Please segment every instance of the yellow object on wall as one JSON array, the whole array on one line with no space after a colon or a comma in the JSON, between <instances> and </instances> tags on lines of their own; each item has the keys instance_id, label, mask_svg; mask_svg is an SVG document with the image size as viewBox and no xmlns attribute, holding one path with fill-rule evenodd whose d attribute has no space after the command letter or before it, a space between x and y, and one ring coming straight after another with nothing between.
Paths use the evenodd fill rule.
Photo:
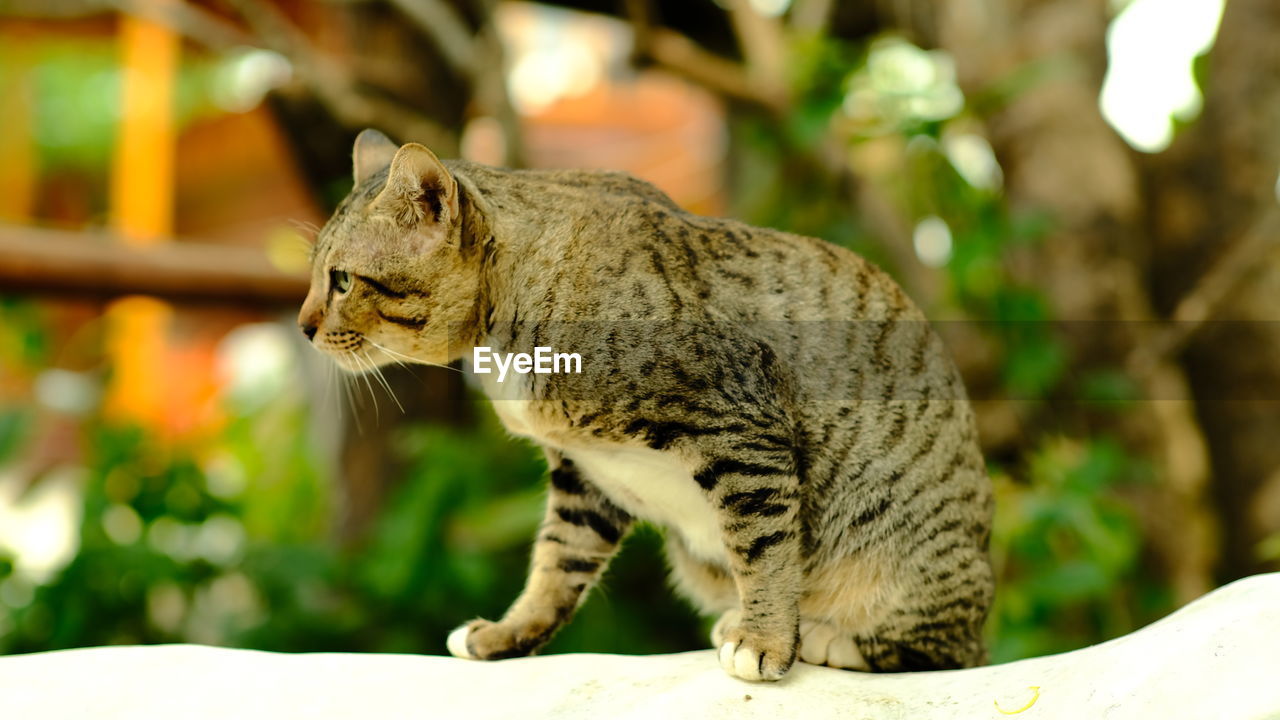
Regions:
<instances>
[{"instance_id":1,"label":"yellow object on wall","mask_svg":"<svg viewBox=\"0 0 1280 720\"><path fill-rule=\"evenodd\" d=\"M122 115L111 175L110 196L110 221L113 229L125 244L146 245L167 241L173 231L175 132L173 104L181 40L168 29L154 23L125 15L120 20L121 63L123 68ZM166 338L173 310L165 303L150 298L135 297L119 300L107 310L109 333L106 349L114 370L104 409L112 419L138 422L156 429L163 426L166 375Z\"/></svg>"}]
</instances>

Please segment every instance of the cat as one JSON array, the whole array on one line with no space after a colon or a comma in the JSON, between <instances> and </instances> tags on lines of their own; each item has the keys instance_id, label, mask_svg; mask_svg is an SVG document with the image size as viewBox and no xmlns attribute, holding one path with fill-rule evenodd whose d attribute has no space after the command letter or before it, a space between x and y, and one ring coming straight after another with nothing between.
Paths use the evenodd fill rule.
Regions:
<instances>
[{"instance_id":1,"label":"cat","mask_svg":"<svg viewBox=\"0 0 1280 720\"><path fill-rule=\"evenodd\" d=\"M620 172L504 170L459 160L442 161L420 144L397 145L375 130L360 133L353 151L355 186L316 238L310 288L298 321L311 343L351 372L401 360L445 365L481 347L500 354L550 348L581 356L581 372L476 375L505 428L542 446L550 470L546 514L536 538L526 587L502 619L469 621L448 636L447 647L458 658L495 659L530 655L570 619L637 519L663 527L673 586L715 622L711 638L725 672L747 680L778 680L800 661L866 671L903 671L968 667L986 662L982 628L994 591L988 548L993 501L972 412L957 370L927 321L889 276L852 252L817 239L686 213L655 186Z\"/></svg>"}]
</instances>

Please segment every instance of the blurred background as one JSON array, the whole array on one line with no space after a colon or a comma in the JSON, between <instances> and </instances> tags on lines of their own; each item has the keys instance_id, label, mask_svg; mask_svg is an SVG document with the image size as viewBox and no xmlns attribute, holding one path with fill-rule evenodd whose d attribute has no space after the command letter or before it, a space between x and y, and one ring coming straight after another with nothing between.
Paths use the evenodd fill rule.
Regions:
<instances>
[{"instance_id":1,"label":"blurred background","mask_svg":"<svg viewBox=\"0 0 1280 720\"><path fill-rule=\"evenodd\" d=\"M1075 648L1132 631L1227 581L1280 567L1280 264L1276 240L1280 118L1280 5L1271 0L581 0L549 4L471 0L0 0L0 653L106 644L188 642L289 651L443 652L446 631L473 616L498 617L522 586L530 540L541 515L543 462L534 448L507 437L463 374L434 368L388 371L388 383L340 377L302 341L292 321L306 288L306 244L350 186L350 144L364 126L453 155L515 167L594 167L626 170L655 183L686 208L823 237L864 254L891 272L937 324L963 368L999 499L993 547L1000 587L988 629L996 662ZM633 535L600 588L548 651L654 653L706 647L706 625L668 592L657 530Z\"/></svg>"}]
</instances>

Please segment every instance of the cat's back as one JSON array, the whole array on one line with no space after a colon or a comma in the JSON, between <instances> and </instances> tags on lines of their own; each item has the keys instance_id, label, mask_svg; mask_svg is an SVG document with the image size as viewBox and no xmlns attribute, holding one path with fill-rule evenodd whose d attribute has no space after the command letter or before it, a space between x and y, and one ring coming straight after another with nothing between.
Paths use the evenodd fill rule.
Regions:
<instances>
[{"instance_id":1,"label":"cat's back","mask_svg":"<svg viewBox=\"0 0 1280 720\"><path fill-rule=\"evenodd\" d=\"M887 274L857 254L823 240L755 226L732 219L696 215L682 209L654 185L624 173L574 170L504 170L464 163L454 169L468 175L483 191L504 237L513 239L504 271L523 303L520 318L540 317L566 327L619 322L657 322L654 331L676 324L713 323L747 339L767 344L786 365L848 380L862 367L879 366L877 373L899 387L928 380L930 384L951 384L955 372L921 312ZM901 383L890 376L912 374Z\"/></svg>"},{"instance_id":2,"label":"cat's back","mask_svg":"<svg viewBox=\"0 0 1280 720\"><path fill-rule=\"evenodd\" d=\"M972 434L972 419L959 374L943 343L921 311L889 275L854 252L822 240L747 224L733 219L699 216L683 210L652 189L634 193L631 180L609 175L609 192L595 192L577 177L572 190L589 198L566 245L566 263L577 272L575 317L588 319L711 322L768 347L789 379L797 414L829 436L840 426L852 433L856 424L873 426L891 415L885 437L863 436L870 452L892 451L901 435L938 433L943 425L967 438Z\"/></svg>"},{"instance_id":3,"label":"cat's back","mask_svg":"<svg viewBox=\"0 0 1280 720\"><path fill-rule=\"evenodd\" d=\"M481 180L494 211L510 235L537 237L528 244L531 252L550 256L547 263L556 265L556 275L580 301L574 311L600 319L689 319L703 314L731 321L845 321L919 316L912 304L887 275L857 254L822 240L750 225L733 219L697 215L686 211L651 183L622 172L571 170L502 170L469 164L459 169Z\"/></svg>"}]
</instances>

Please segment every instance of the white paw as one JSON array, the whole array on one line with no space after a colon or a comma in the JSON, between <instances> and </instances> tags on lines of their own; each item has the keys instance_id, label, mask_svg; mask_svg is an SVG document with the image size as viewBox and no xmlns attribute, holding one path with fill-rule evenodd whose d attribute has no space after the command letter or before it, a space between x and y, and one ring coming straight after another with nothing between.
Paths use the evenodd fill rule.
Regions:
<instances>
[{"instance_id":1,"label":"white paw","mask_svg":"<svg viewBox=\"0 0 1280 720\"><path fill-rule=\"evenodd\" d=\"M720 663L725 671L729 674L744 680L757 681L761 679L759 667L760 663L760 654L753 651L747 647L740 646L735 642L727 642L721 646L719 655Z\"/></svg>"},{"instance_id":2,"label":"white paw","mask_svg":"<svg viewBox=\"0 0 1280 720\"><path fill-rule=\"evenodd\" d=\"M857 648L851 635L828 623L802 621L800 628L801 639L798 656L801 661L816 665L826 665L831 667L856 670L869 670L869 666Z\"/></svg>"},{"instance_id":3,"label":"white paw","mask_svg":"<svg viewBox=\"0 0 1280 720\"><path fill-rule=\"evenodd\" d=\"M461 626L451 631L447 638L446 644L449 652L455 657L466 659L476 659L469 651L467 647L467 639L471 629L469 623Z\"/></svg>"},{"instance_id":4,"label":"white paw","mask_svg":"<svg viewBox=\"0 0 1280 720\"><path fill-rule=\"evenodd\" d=\"M722 668L730 675L746 681L775 681L784 676L791 662L780 663L775 655L757 649L749 643L730 640L720 647L719 658Z\"/></svg>"}]
</instances>

